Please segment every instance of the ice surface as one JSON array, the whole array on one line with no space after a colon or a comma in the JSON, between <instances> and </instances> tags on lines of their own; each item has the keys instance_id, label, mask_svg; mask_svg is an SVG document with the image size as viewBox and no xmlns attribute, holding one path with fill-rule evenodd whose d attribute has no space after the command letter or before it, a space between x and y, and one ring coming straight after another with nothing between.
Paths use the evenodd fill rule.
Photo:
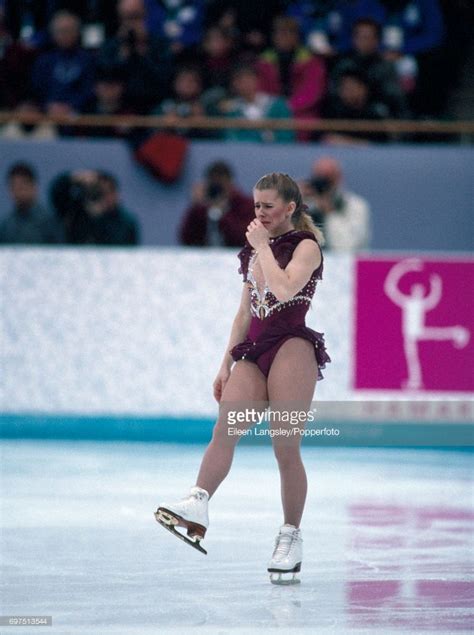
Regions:
<instances>
[{"instance_id":1,"label":"ice surface","mask_svg":"<svg viewBox=\"0 0 474 635\"><path fill-rule=\"evenodd\" d=\"M210 526L204 544L210 555L197 553L157 524L152 515L159 502L182 497L194 482L204 446L166 444L35 441L3 441L1 458L2 530L0 542L2 561L2 615L53 615L53 627L0 627L0 633L96 634L146 635L153 633L350 633L467 633L473 626L473 522L472 455L465 452L381 449L302 449L310 483L303 524L304 554L300 586L271 586L265 569L281 519L278 471L270 447L238 447L231 472L210 503Z\"/></svg>"}]
</instances>

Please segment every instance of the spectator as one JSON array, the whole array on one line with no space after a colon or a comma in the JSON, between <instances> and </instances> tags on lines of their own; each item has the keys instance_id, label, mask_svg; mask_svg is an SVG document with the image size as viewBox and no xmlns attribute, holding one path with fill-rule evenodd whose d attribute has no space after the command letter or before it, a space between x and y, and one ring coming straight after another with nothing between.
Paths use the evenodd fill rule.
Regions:
<instances>
[{"instance_id":1,"label":"spectator","mask_svg":"<svg viewBox=\"0 0 474 635\"><path fill-rule=\"evenodd\" d=\"M104 27L108 34L110 28L114 30L115 8L116 0L4 0L7 11L8 21L15 39L19 39L30 46L41 48L48 44L47 26L56 11L66 9L80 17L84 24L83 34L87 40L92 38L87 32L90 25L94 24L102 34Z\"/></svg>"},{"instance_id":2,"label":"spectator","mask_svg":"<svg viewBox=\"0 0 474 635\"><path fill-rule=\"evenodd\" d=\"M386 12L385 20L384 41L386 52L386 56L397 64L400 74L404 73L410 58L416 66L418 77L411 99L412 107L417 114L437 116L441 110L445 97L445 91L439 89L448 83L448 72L443 63L443 57L441 47L444 36L444 26L439 0L384 0L382 3Z\"/></svg>"},{"instance_id":3,"label":"spectator","mask_svg":"<svg viewBox=\"0 0 474 635\"><path fill-rule=\"evenodd\" d=\"M260 0L256 2L237 2L233 0L211 0L206 10L206 25L216 25L229 32L236 38L238 38L244 50L250 52L250 58L244 61L252 61L255 54L259 54L269 45L271 25L269 17L278 15L282 13L287 0Z\"/></svg>"},{"instance_id":4,"label":"spectator","mask_svg":"<svg viewBox=\"0 0 474 635\"><path fill-rule=\"evenodd\" d=\"M121 201L119 186L117 179L111 174L102 171L98 173L98 182L101 193L101 197L95 210L95 230L96 244L111 245L137 245L140 241L138 222L131 212L124 207Z\"/></svg>"},{"instance_id":5,"label":"spectator","mask_svg":"<svg viewBox=\"0 0 474 635\"><path fill-rule=\"evenodd\" d=\"M21 101L26 98L28 84L35 53L32 49L26 47L20 42L15 42L7 27L3 8L0 4L0 109L12 109Z\"/></svg>"},{"instance_id":6,"label":"spectator","mask_svg":"<svg viewBox=\"0 0 474 635\"><path fill-rule=\"evenodd\" d=\"M203 92L203 80L200 68L195 66L186 66L179 69L176 74L173 84L173 96L165 100L154 110L154 114L163 115L172 123L179 117L203 116L213 114L213 105L212 101L207 100ZM211 136L211 133L203 129L196 129L184 128L181 126L174 131L190 138L205 138Z\"/></svg>"},{"instance_id":7,"label":"spectator","mask_svg":"<svg viewBox=\"0 0 474 635\"><path fill-rule=\"evenodd\" d=\"M229 165L222 161L218 161L208 166L206 170L204 183L196 183L193 189L192 203L185 213L180 229L180 240L182 244L202 246L242 246L245 241L245 233L248 225L254 217L254 209L253 199L238 190L233 181L233 174Z\"/></svg>"},{"instance_id":8,"label":"spectator","mask_svg":"<svg viewBox=\"0 0 474 635\"><path fill-rule=\"evenodd\" d=\"M339 76L349 70L358 70L366 76L370 86L371 93L375 101L385 105L390 117L402 117L407 115L407 110L405 99L397 73L395 65L384 58L380 51L381 35L381 26L371 18L359 19L354 25L353 30L352 50L336 64L331 74L331 92L335 91L333 86L337 85Z\"/></svg>"},{"instance_id":9,"label":"spectator","mask_svg":"<svg viewBox=\"0 0 474 635\"><path fill-rule=\"evenodd\" d=\"M51 17L50 9L51 5L56 6L56 2L51 3L49 0L4 0L4 5L7 22L11 33L14 39L31 48L39 48L43 46L47 43L47 36L48 24Z\"/></svg>"},{"instance_id":10,"label":"spectator","mask_svg":"<svg viewBox=\"0 0 474 635\"><path fill-rule=\"evenodd\" d=\"M0 222L0 243L15 244L50 244L63 242L64 234L60 222L47 211L38 201L38 192L37 177L34 170L29 164L20 162L11 166L7 175L7 180L11 197L14 205L13 211Z\"/></svg>"},{"instance_id":11,"label":"spectator","mask_svg":"<svg viewBox=\"0 0 474 635\"><path fill-rule=\"evenodd\" d=\"M147 14L147 27L150 32L166 41L174 55L178 55L185 49L194 46L202 39L202 23L204 11L204 0L198 0L145 0L145 6Z\"/></svg>"},{"instance_id":12,"label":"spectator","mask_svg":"<svg viewBox=\"0 0 474 635\"><path fill-rule=\"evenodd\" d=\"M51 115L66 115L80 111L92 94L94 71L94 66L91 54L80 47L80 30L81 24L78 17L67 11L59 11L54 16L51 23L51 32L54 43L53 49L40 55L33 68L32 79L32 87L38 101Z\"/></svg>"},{"instance_id":13,"label":"spectator","mask_svg":"<svg viewBox=\"0 0 474 635\"><path fill-rule=\"evenodd\" d=\"M223 29L217 26L212 26L206 30L203 42L200 63L206 72L205 79L206 88L210 89L221 88L221 97L229 87L230 78L233 67L237 60L235 45L235 39L231 32Z\"/></svg>"},{"instance_id":14,"label":"spectator","mask_svg":"<svg viewBox=\"0 0 474 635\"><path fill-rule=\"evenodd\" d=\"M443 19L439 0L381 0L382 10L382 22L385 26L384 31L384 45L390 49L392 43L403 53L410 55L419 55L435 49L442 44L444 33Z\"/></svg>"},{"instance_id":15,"label":"spectator","mask_svg":"<svg viewBox=\"0 0 474 635\"><path fill-rule=\"evenodd\" d=\"M17 139L24 138L42 140L57 138L57 134L55 126L49 123L41 123L37 124L33 123L21 123L12 121L0 128L0 138ZM36 103L32 100L26 100L19 104L15 112L21 115L26 114L34 118L42 116L42 112Z\"/></svg>"},{"instance_id":16,"label":"spectator","mask_svg":"<svg viewBox=\"0 0 474 635\"><path fill-rule=\"evenodd\" d=\"M134 114L133 109L126 104L124 95L125 91L125 75L123 70L119 67L113 68L108 69L104 68L98 70L95 80L94 89L94 95L90 101L85 105L83 112L87 114L118 115L123 115ZM116 137L118 138L127 136L130 132L129 128L123 126L113 127L93 127L80 129L80 133L85 136L106 137Z\"/></svg>"},{"instance_id":17,"label":"spectator","mask_svg":"<svg viewBox=\"0 0 474 635\"><path fill-rule=\"evenodd\" d=\"M297 118L311 118L318 117L320 113L320 105L326 89L326 74L324 62L317 58L306 48L301 46L300 41L298 23L293 18L285 17L277 17L274 22L272 39L273 48L267 50L262 54L257 63L261 89L269 94L286 96L293 114ZM298 134L298 140L307 140L311 135L302 132Z\"/></svg>"},{"instance_id":18,"label":"spectator","mask_svg":"<svg viewBox=\"0 0 474 635\"><path fill-rule=\"evenodd\" d=\"M143 0L120 0L118 5L119 27L117 35L106 42L99 53L99 63L100 67L120 68L124 71L126 82L125 98L130 106L139 113L148 113L153 106L167 96L172 72L172 61L164 41L152 36L148 31L146 24L146 16Z\"/></svg>"},{"instance_id":19,"label":"spectator","mask_svg":"<svg viewBox=\"0 0 474 635\"><path fill-rule=\"evenodd\" d=\"M289 4L286 14L295 18L299 24L303 38L307 45L315 54L322 55L329 59L338 54L344 49L344 37L346 28L346 18L345 3L340 0L326 0L322 2L315 2L311 0L298 0Z\"/></svg>"},{"instance_id":20,"label":"spectator","mask_svg":"<svg viewBox=\"0 0 474 635\"><path fill-rule=\"evenodd\" d=\"M50 191L52 203L57 213L64 221L67 242L74 244L118 245L135 245L139 243L139 231L136 219L121 205L118 181L111 175L104 172L92 170L81 170L81 171L61 174L53 181Z\"/></svg>"},{"instance_id":21,"label":"spectator","mask_svg":"<svg viewBox=\"0 0 474 635\"><path fill-rule=\"evenodd\" d=\"M439 0L357 0L349 5L348 12L351 24L361 17L370 17L383 25L382 42L386 58L395 63L404 83L412 88L414 78L418 75L416 88L411 100L412 108L419 114L437 114L442 106L445 91L439 89L447 83L447 70L443 63L442 45L444 37L444 23Z\"/></svg>"},{"instance_id":22,"label":"spectator","mask_svg":"<svg viewBox=\"0 0 474 635\"><path fill-rule=\"evenodd\" d=\"M236 118L244 118L252 121L266 119L291 118L292 114L283 98L269 95L259 91L258 73L252 65L243 65L233 71L231 87L235 98L224 102L222 107L227 117ZM224 137L229 140L265 142L265 141L288 142L294 141L295 136L293 130L273 130L227 129Z\"/></svg>"},{"instance_id":23,"label":"spectator","mask_svg":"<svg viewBox=\"0 0 474 635\"><path fill-rule=\"evenodd\" d=\"M345 119L380 120L388 117L389 112L386 106L376 102L372 99L370 85L368 80L364 73L356 69L348 69L339 75L336 87L336 93L327 98L323 107L323 115L330 119ZM386 135L381 133L351 132L350 135L334 134L325 135L323 140L328 143L358 143L370 141L382 141L386 139Z\"/></svg>"},{"instance_id":24,"label":"spectator","mask_svg":"<svg viewBox=\"0 0 474 635\"><path fill-rule=\"evenodd\" d=\"M339 162L330 157L323 157L313 163L311 178L301 185L304 201L307 205L315 223L323 229L327 249L337 251L352 251L369 248L371 235L370 207L366 200L359 196L342 188L342 171Z\"/></svg>"}]
</instances>

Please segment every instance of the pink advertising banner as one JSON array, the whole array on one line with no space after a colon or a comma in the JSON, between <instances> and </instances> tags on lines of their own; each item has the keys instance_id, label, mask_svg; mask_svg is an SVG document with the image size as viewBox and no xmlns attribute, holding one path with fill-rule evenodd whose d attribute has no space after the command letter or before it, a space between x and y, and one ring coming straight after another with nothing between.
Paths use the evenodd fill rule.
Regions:
<instances>
[{"instance_id":1,"label":"pink advertising banner","mask_svg":"<svg viewBox=\"0 0 474 635\"><path fill-rule=\"evenodd\" d=\"M356 265L356 299L354 332L355 340L354 388L359 389L458 392L474 392L474 259L441 259L401 256L397 258L358 258Z\"/></svg>"}]
</instances>

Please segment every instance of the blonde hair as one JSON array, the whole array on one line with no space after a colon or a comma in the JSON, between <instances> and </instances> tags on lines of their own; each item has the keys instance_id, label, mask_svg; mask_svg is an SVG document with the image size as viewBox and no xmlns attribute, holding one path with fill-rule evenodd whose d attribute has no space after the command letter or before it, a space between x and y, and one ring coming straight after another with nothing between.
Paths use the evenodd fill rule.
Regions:
<instances>
[{"instance_id":1,"label":"blonde hair","mask_svg":"<svg viewBox=\"0 0 474 635\"><path fill-rule=\"evenodd\" d=\"M307 206L303 202L302 195L297 183L287 174L273 172L261 177L255 185L254 189L259 191L271 189L276 190L279 196L287 203L294 202L296 206L292 216L292 221L295 228L299 231L307 231L313 233L320 245L324 245L325 240L323 233L319 227L317 227L307 210Z\"/></svg>"}]
</instances>

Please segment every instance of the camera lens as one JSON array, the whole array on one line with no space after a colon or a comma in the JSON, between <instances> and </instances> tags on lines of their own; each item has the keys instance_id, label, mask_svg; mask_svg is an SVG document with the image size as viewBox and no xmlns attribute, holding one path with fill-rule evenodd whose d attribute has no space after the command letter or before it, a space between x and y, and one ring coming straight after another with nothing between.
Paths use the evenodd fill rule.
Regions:
<instances>
[{"instance_id":1,"label":"camera lens","mask_svg":"<svg viewBox=\"0 0 474 635\"><path fill-rule=\"evenodd\" d=\"M323 194L327 192L331 189L332 184L330 180L324 177L313 177L310 182L311 187L319 194Z\"/></svg>"},{"instance_id":2,"label":"camera lens","mask_svg":"<svg viewBox=\"0 0 474 635\"><path fill-rule=\"evenodd\" d=\"M207 197L212 200L218 198L222 196L224 192L223 186L217 183L210 183L207 188Z\"/></svg>"}]
</instances>

